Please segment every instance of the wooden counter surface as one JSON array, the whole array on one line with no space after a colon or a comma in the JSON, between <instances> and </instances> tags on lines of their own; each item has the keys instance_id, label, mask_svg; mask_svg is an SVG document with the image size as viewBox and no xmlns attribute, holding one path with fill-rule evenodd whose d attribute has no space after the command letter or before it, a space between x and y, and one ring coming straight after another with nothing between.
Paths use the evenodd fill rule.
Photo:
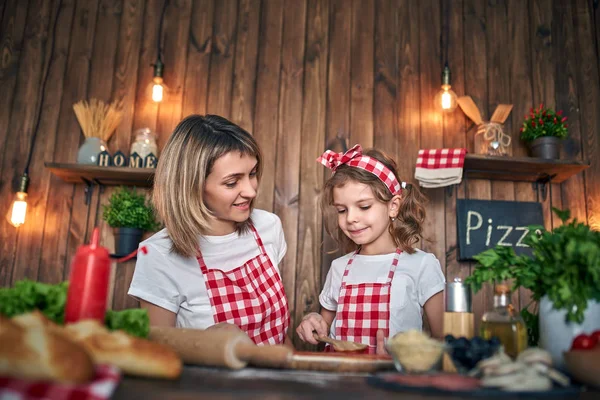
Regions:
<instances>
[{"instance_id":1,"label":"wooden counter surface","mask_svg":"<svg viewBox=\"0 0 600 400\"><path fill-rule=\"evenodd\" d=\"M112 398L117 400L134 399L159 400L201 399L259 399L264 400L287 399L323 398L328 400L337 399L369 399L385 400L389 399L416 400L438 400L458 397L442 396L415 393L386 391L369 385L366 380L367 374L355 374L347 375L301 371L262 369L248 368L236 371L212 368L186 366L181 378L176 381L163 381L125 377ZM600 399L600 392L582 392L578 398L582 400ZM517 399L508 393L506 397L495 397L495 399Z\"/></svg>"}]
</instances>

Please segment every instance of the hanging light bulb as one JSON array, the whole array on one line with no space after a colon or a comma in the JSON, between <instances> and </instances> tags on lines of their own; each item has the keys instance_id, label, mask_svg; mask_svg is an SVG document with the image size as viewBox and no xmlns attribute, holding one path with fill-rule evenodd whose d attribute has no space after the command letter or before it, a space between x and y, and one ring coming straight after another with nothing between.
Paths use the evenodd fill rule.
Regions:
<instances>
[{"instance_id":1,"label":"hanging light bulb","mask_svg":"<svg viewBox=\"0 0 600 400\"><path fill-rule=\"evenodd\" d=\"M27 191L29 180L28 174L25 172L21 178L19 190L16 194L13 202L9 210L8 220L13 226L18 227L24 224L26 216L27 208L27 198L28 196Z\"/></svg>"},{"instance_id":2,"label":"hanging light bulb","mask_svg":"<svg viewBox=\"0 0 600 400\"><path fill-rule=\"evenodd\" d=\"M159 103L163 101L166 87L165 86L162 78L164 66L160 58L158 58L156 64L153 64L154 70L154 75L151 86L151 97L153 102Z\"/></svg>"},{"instance_id":3,"label":"hanging light bulb","mask_svg":"<svg viewBox=\"0 0 600 400\"><path fill-rule=\"evenodd\" d=\"M442 84L441 89L436 95L434 99L434 103L437 109L442 112L447 113L453 112L457 106L457 96L455 92L451 90L450 79L450 70L447 63L445 64L442 74Z\"/></svg>"},{"instance_id":4,"label":"hanging light bulb","mask_svg":"<svg viewBox=\"0 0 600 400\"><path fill-rule=\"evenodd\" d=\"M155 102L161 102L163 99L164 92L164 88L162 84L163 82L162 78L158 77L153 78L152 96L152 100Z\"/></svg>"}]
</instances>

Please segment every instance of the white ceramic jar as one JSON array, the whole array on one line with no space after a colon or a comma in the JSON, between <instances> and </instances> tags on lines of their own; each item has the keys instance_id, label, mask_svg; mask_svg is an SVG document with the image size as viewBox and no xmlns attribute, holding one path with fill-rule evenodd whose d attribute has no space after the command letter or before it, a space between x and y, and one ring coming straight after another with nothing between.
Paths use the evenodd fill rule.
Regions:
<instances>
[{"instance_id":1,"label":"white ceramic jar","mask_svg":"<svg viewBox=\"0 0 600 400\"><path fill-rule=\"evenodd\" d=\"M564 370L563 352L570 349L573 339L578 335L584 333L588 334L600 328L600 303L593 300L588 301L587 308L584 312L584 320L582 324L568 323L565 322L566 310L555 310L552 303L547 296L541 298L539 306L539 346L551 353L554 366Z\"/></svg>"}]
</instances>

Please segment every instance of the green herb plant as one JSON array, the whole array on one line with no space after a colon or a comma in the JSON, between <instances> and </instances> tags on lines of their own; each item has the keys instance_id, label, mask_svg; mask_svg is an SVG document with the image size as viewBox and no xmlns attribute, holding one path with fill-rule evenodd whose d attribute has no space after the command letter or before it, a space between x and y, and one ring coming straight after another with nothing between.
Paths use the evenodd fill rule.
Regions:
<instances>
[{"instance_id":1,"label":"green herb plant","mask_svg":"<svg viewBox=\"0 0 600 400\"><path fill-rule=\"evenodd\" d=\"M124 227L141 229L145 231L156 231L159 227L153 208L147 201L143 193L137 193L136 191L121 187L110 196L108 204L103 205L103 213L102 217L111 227L116 228Z\"/></svg>"},{"instance_id":2,"label":"green herb plant","mask_svg":"<svg viewBox=\"0 0 600 400\"><path fill-rule=\"evenodd\" d=\"M530 114L526 117L520 130L522 140L526 142L531 142L537 138L550 136L562 139L566 138L569 135L567 129L568 125L566 122L568 118L566 116L562 117L562 111L556 112L549 108L545 108L542 103L537 109L530 108Z\"/></svg>"},{"instance_id":3,"label":"green herb plant","mask_svg":"<svg viewBox=\"0 0 600 400\"><path fill-rule=\"evenodd\" d=\"M566 310L566 322L582 323L589 299L600 301L600 232L591 230L589 226L574 219L569 222L571 212L552 209L564 224L550 231L546 231L540 226L530 226L528 236L522 241L532 248L532 256L517 256L511 247L498 246L485 251L474 257L478 263L474 271L465 281L476 292L480 290L483 284L513 280L513 291L521 287L531 291L533 302L538 303L542 297L547 296L556 310ZM537 330L537 316L526 307L520 312L528 326L531 342L536 342Z\"/></svg>"}]
</instances>

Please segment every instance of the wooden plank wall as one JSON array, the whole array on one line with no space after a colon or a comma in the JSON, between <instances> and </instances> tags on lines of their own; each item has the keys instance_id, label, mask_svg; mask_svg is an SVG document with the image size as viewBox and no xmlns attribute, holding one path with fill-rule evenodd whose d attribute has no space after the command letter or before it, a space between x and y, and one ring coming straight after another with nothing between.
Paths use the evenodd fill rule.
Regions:
<instances>
[{"instance_id":1,"label":"wooden plank wall","mask_svg":"<svg viewBox=\"0 0 600 400\"><path fill-rule=\"evenodd\" d=\"M318 309L318 294L333 254L325 253L336 246L324 235L317 197L327 172L313 161L327 147L340 151L346 144L381 147L397 159L402 180L412 181L418 148L463 147L474 150L472 125L460 110L445 117L435 111L433 97L440 85L442 51L440 37L448 20L448 57L457 94L469 94L488 118L499 102L515 104L505 128L514 136L510 153L519 157L528 153L516 134L530 107L541 102L565 111L569 119L571 136L565 144L562 157L592 160L592 168L560 185L552 185L552 205L571 208L574 215L600 229L600 152L599 11L593 0L498 0L212 0L6 0L0 3L0 88L0 212L6 213L23 169L33 134L38 131L31 166L30 205L27 224L16 230L3 219L0 223L0 285L9 286L22 277L56 283L68 277L69 263L77 247L87 239L94 224L103 227L103 245L113 249L112 233L100 218L100 206L115 188L95 189L89 209L84 202L84 186L64 184L43 168L44 161L73 162L83 138L72 110L73 102L92 97L123 101L125 116L108 146L112 150L129 148L134 130L146 126L157 131L161 148L179 119L192 113L217 113L230 118L254 134L265 152L265 172L257 205L278 214L282 220L289 249L281 270L296 324L305 313ZM457 188L426 190L429 201L425 248L439 257L448 279L467 276L474 265L456 261L456 197L534 201L538 198L531 184L507 182L470 181ZM161 106L151 102L147 94L160 36L164 44L165 81L170 91ZM136 303L125 294L135 265L129 262L115 267L113 308L136 307ZM489 289L476 295L474 307L478 317L492 305ZM547 227L558 225L550 210L550 201L543 202ZM524 307L529 303L529 293L515 293L512 300Z\"/></svg>"}]
</instances>

